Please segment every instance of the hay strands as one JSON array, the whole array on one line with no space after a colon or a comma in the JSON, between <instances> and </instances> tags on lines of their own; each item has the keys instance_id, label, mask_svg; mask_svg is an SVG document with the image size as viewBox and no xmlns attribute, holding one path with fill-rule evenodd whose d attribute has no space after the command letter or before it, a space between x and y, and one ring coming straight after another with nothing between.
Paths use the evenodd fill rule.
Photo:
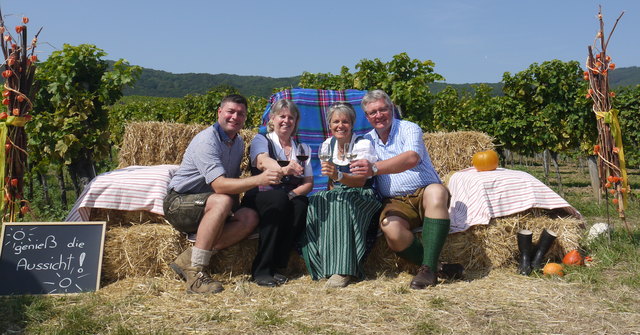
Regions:
<instances>
[{"instance_id":1,"label":"hay strands","mask_svg":"<svg viewBox=\"0 0 640 335\"><path fill-rule=\"evenodd\" d=\"M615 96L615 92L610 91L608 73L616 68L607 52L607 48L611 37L624 13L623 11L616 21L611 31L605 39L604 24L601 6L598 13L599 28L592 46L588 46L588 55L586 63L585 79L589 81L589 89L586 97L593 100L593 110L596 115L598 134L597 144L594 148L594 152L598 157L598 172L601 188L605 193L607 200L607 217L609 206L608 198L609 192L613 197L612 202L617 208L619 216L630 234L631 229L626 220L624 210L626 206L627 196L630 190L625 165L624 154L622 143L621 131L618 119L618 111L612 108L610 99Z\"/></svg>"}]
</instances>

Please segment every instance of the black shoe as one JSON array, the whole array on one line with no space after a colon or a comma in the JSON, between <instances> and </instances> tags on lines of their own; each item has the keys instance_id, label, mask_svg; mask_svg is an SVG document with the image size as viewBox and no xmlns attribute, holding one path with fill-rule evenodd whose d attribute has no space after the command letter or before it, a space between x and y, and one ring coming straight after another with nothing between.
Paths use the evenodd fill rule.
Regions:
<instances>
[{"instance_id":1,"label":"black shoe","mask_svg":"<svg viewBox=\"0 0 640 335\"><path fill-rule=\"evenodd\" d=\"M452 280L460 280L464 278L464 268L462 264L454 263L449 264L442 264L440 270L437 274L437 277Z\"/></svg>"},{"instance_id":2,"label":"black shoe","mask_svg":"<svg viewBox=\"0 0 640 335\"><path fill-rule=\"evenodd\" d=\"M261 276L253 277L253 280L257 285L267 287L274 287L278 286L278 282L274 279L274 277L266 275L259 275Z\"/></svg>"},{"instance_id":3,"label":"black shoe","mask_svg":"<svg viewBox=\"0 0 640 335\"><path fill-rule=\"evenodd\" d=\"M411 282L410 284L410 288L415 289L424 289L429 286L435 286L437 283L437 277L435 273L431 269L428 265L422 265L418 270L418 272Z\"/></svg>"},{"instance_id":4,"label":"black shoe","mask_svg":"<svg viewBox=\"0 0 640 335\"><path fill-rule=\"evenodd\" d=\"M288 278L285 276L281 274L276 272L273 276L274 279L278 285L282 285L288 282Z\"/></svg>"}]
</instances>

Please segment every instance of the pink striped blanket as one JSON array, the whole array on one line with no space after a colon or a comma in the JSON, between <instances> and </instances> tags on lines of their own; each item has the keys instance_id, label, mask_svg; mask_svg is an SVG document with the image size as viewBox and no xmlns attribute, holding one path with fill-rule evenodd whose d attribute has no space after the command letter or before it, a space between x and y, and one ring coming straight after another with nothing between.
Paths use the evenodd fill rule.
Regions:
<instances>
[{"instance_id":1,"label":"pink striped blanket","mask_svg":"<svg viewBox=\"0 0 640 335\"><path fill-rule=\"evenodd\" d=\"M166 195L169 182L177 169L178 165L158 165L154 166L132 166L99 175L87 185L65 220L70 221L88 221L91 208L99 208L129 211L148 211L156 214L163 215L163 200Z\"/></svg>"},{"instance_id":2,"label":"pink striped blanket","mask_svg":"<svg viewBox=\"0 0 640 335\"><path fill-rule=\"evenodd\" d=\"M511 215L532 208L554 209L561 208L571 215L581 218L581 214L556 193L540 181L526 172L499 168L493 171L478 172L474 167L456 172L451 176L447 185L452 195L451 204L449 209L451 221L450 233L465 231L473 225L488 224L491 219Z\"/></svg>"}]
</instances>

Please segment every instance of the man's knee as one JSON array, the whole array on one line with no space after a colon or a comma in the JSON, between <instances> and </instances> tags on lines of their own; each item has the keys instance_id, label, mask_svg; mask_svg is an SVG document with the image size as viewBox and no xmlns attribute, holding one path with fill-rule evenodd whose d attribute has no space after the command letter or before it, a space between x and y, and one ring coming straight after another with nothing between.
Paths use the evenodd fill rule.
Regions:
<instances>
[{"instance_id":1,"label":"man's knee","mask_svg":"<svg viewBox=\"0 0 640 335\"><path fill-rule=\"evenodd\" d=\"M398 216L389 216L384 218L384 219L380 221L380 227L382 231L386 234L390 233L394 231L403 230L410 230L409 225L407 221Z\"/></svg>"},{"instance_id":2,"label":"man's knee","mask_svg":"<svg viewBox=\"0 0 640 335\"><path fill-rule=\"evenodd\" d=\"M450 195L448 189L444 185L440 184L431 184L424 189L423 200L423 204L426 209L433 208L448 208Z\"/></svg>"},{"instance_id":3,"label":"man's knee","mask_svg":"<svg viewBox=\"0 0 640 335\"><path fill-rule=\"evenodd\" d=\"M229 215L233 212L232 211L234 200L231 196L224 194L216 194L214 193L209 196L206 203L205 212L214 211L222 214L225 213Z\"/></svg>"}]
</instances>

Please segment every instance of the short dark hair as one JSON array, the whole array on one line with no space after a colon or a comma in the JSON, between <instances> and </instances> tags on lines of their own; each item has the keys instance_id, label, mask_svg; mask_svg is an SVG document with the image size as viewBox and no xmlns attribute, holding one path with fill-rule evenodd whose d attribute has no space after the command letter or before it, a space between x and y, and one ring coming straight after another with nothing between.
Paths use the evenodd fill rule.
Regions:
<instances>
[{"instance_id":1,"label":"short dark hair","mask_svg":"<svg viewBox=\"0 0 640 335\"><path fill-rule=\"evenodd\" d=\"M223 98L219 105L221 108L225 104L229 102L232 102L237 104L241 104L245 106L245 109L248 109L248 104L247 100L244 96L237 94L230 94Z\"/></svg>"}]
</instances>

